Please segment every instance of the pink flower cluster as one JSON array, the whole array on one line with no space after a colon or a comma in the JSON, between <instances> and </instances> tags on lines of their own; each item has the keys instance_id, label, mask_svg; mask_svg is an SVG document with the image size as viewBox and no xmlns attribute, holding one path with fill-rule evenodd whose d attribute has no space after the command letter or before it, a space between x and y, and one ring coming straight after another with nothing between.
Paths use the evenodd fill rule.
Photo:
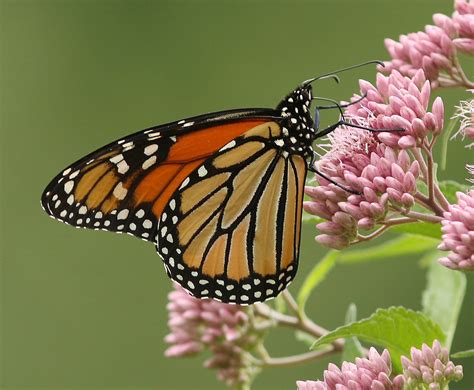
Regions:
<instances>
[{"instance_id":1,"label":"pink flower cluster","mask_svg":"<svg viewBox=\"0 0 474 390\"><path fill-rule=\"evenodd\" d=\"M398 375L391 380L391 360L389 352L385 349L380 356L374 348L370 348L368 358L356 358L355 363L343 362L340 369L335 365L331 363L324 372L324 380L312 381L297 381L298 390L374 390L423 389L438 390L445 389L447 384L451 381L460 381L463 376L463 369L461 365L456 366L450 361L447 349L442 347L439 341L435 340L431 348L424 344L421 349L411 348L411 360L402 355L403 375Z\"/></svg>"},{"instance_id":2,"label":"pink flower cluster","mask_svg":"<svg viewBox=\"0 0 474 390\"><path fill-rule=\"evenodd\" d=\"M389 352L385 349L381 355L374 348L370 348L369 354L369 358L356 358L355 363L343 362L340 369L334 364L329 364L328 369L324 371L324 381L297 381L298 390L353 390L357 389L390 390L403 389L404 378L400 375L390 380L391 370L391 360Z\"/></svg>"},{"instance_id":3,"label":"pink flower cluster","mask_svg":"<svg viewBox=\"0 0 474 390\"><path fill-rule=\"evenodd\" d=\"M361 95L366 95L365 99L360 100L360 95L353 96L352 101L361 100L347 108L345 114L356 124L378 129L404 129L404 131L374 133L350 127L340 127L328 136L330 143L329 150L317 163L317 168L336 182L361 194L351 194L322 178L316 176L319 187L306 187L305 192L312 199L304 204L305 211L327 220L317 225L321 233L315 238L318 243L337 249L342 249L356 239L359 229L369 230L385 220L390 211L398 212L409 209L415 204L416 181L420 173L420 167L417 161L412 160L407 150L428 145L428 135L437 135L442 131L444 124L444 106L440 97L436 98L432 106L432 112L428 111L431 88L421 69L411 78L403 76L397 71L393 71L388 77L378 73L375 86L364 80L360 81Z\"/></svg>"},{"instance_id":4,"label":"pink flower cluster","mask_svg":"<svg viewBox=\"0 0 474 390\"><path fill-rule=\"evenodd\" d=\"M198 299L191 296L175 283L175 289L169 293L169 302L167 308L169 312L169 319L168 324L171 330L170 334L166 336L165 341L171 345L165 352L166 357L181 357L194 355L206 349L210 350L213 356L204 363L205 367L218 370L218 378L227 384L231 386L249 382L256 372L249 360L247 351L258 341L259 335L252 331L249 326L249 319L246 308L236 305L229 305L212 300Z\"/></svg>"},{"instance_id":5,"label":"pink flower cluster","mask_svg":"<svg viewBox=\"0 0 474 390\"><path fill-rule=\"evenodd\" d=\"M438 259L440 263L448 268L466 271L474 271L474 190L470 190L467 194L460 192L457 193L458 203L449 206L449 211L445 212L442 222L442 233L443 231L442 242L438 248L445 251L452 251L445 257Z\"/></svg>"},{"instance_id":6,"label":"pink flower cluster","mask_svg":"<svg viewBox=\"0 0 474 390\"><path fill-rule=\"evenodd\" d=\"M456 49L469 54L474 54L474 1L455 0L455 11L451 18L442 14L434 14L433 19L435 25L427 25L424 32L418 32L400 36L399 41L385 39L385 45L392 59L386 63L385 71L397 70L404 75L413 76L419 69L423 69L427 78L431 81L433 86L438 86L440 73L442 73L450 79L459 80L459 69L456 63Z\"/></svg>"},{"instance_id":7,"label":"pink flower cluster","mask_svg":"<svg viewBox=\"0 0 474 390\"><path fill-rule=\"evenodd\" d=\"M333 150L325 155L318 163L318 168L334 180L356 191L360 191L360 195L352 194L318 177L320 185L316 187L305 187L305 193L313 199L304 203L304 210L327 220L316 225L322 234L316 237L317 242L335 249L341 249L349 245L357 236L358 229L371 229L379 222L384 220L389 210L389 206L404 209L410 208L415 203L414 196L416 189L416 179L419 174L419 166L416 161L412 162L407 152L403 150L397 151L376 141L371 134L362 130L339 128L330 136L333 141ZM354 143L349 142L352 138Z\"/></svg>"},{"instance_id":8,"label":"pink flower cluster","mask_svg":"<svg viewBox=\"0 0 474 390\"><path fill-rule=\"evenodd\" d=\"M401 73L408 76L413 76L419 68L423 70L430 81L434 81L438 78L440 71L455 72L456 68L454 64L454 45L450 36L443 28L437 26L427 25L424 32L410 33L406 35L400 35L399 42L391 39L385 39L385 45L392 59L391 61L385 63L386 71L398 70Z\"/></svg>"},{"instance_id":9,"label":"pink flower cluster","mask_svg":"<svg viewBox=\"0 0 474 390\"><path fill-rule=\"evenodd\" d=\"M421 349L411 348L411 360L403 355L401 359L406 386L409 389L429 388L431 390L438 390L445 389L447 384L451 381L460 381L463 377L463 369L461 365L455 366L453 362L449 360L449 354L447 349L442 347L439 341L435 340L431 348L424 344Z\"/></svg>"},{"instance_id":10,"label":"pink flower cluster","mask_svg":"<svg viewBox=\"0 0 474 390\"><path fill-rule=\"evenodd\" d=\"M429 134L437 135L442 131L444 124L444 106L441 98L437 97L433 103L431 113L428 109L431 91L430 84L422 70L415 71L411 78L403 76L395 69L389 76L385 76L380 73L377 74L375 86L364 80L360 80L361 95L367 94L366 98L357 103L350 106L346 109L347 116L357 123L362 119L372 128L381 129L404 129L404 132L385 132L378 135L378 140L393 148L409 149L423 144ZM353 102L361 97L357 95L352 98Z\"/></svg>"},{"instance_id":11,"label":"pink flower cluster","mask_svg":"<svg viewBox=\"0 0 474 390\"><path fill-rule=\"evenodd\" d=\"M474 54L474 1L456 0L455 3L455 11L452 17L452 24L457 34L458 38L454 39L453 42L457 49L468 54Z\"/></svg>"}]
</instances>

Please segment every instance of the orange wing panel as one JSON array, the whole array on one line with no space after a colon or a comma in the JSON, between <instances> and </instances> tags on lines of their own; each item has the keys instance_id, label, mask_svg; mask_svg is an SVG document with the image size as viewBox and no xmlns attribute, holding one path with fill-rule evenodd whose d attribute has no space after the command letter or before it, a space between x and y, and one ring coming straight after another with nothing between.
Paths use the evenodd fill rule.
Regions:
<instances>
[{"instance_id":1,"label":"orange wing panel","mask_svg":"<svg viewBox=\"0 0 474 390\"><path fill-rule=\"evenodd\" d=\"M152 209L154 214L158 218L174 192L188 175L202 164L204 160L222 147L248 130L267 122L267 120L251 120L211 127L186 134L177 137L176 143L170 149L166 161L147 174L137 187L134 193L134 200L137 205L142 202L154 202Z\"/></svg>"},{"instance_id":2,"label":"orange wing panel","mask_svg":"<svg viewBox=\"0 0 474 390\"><path fill-rule=\"evenodd\" d=\"M168 161L175 162L187 161L206 157L210 155L232 140L236 138L248 130L269 121L267 120L256 120L252 121L245 121L222 125L208 128L194 132L189 133L179 137L176 143L172 146L168 155Z\"/></svg>"}]
</instances>

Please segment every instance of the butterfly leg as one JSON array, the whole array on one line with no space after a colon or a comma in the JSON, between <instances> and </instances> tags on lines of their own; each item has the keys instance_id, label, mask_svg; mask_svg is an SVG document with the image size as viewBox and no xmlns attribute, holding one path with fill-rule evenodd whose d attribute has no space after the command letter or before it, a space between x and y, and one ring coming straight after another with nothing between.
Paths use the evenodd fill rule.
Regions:
<instances>
[{"instance_id":1,"label":"butterfly leg","mask_svg":"<svg viewBox=\"0 0 474 390\"><path fill-rule=\"evenodd\" d=\"M313 100L325 100L334 103L333 105L320 106L316 106L318 110L329 109L334 109L338 108L340 112L342 108L346 108L353 105L358 103L365 99L367 97L366 93L359 98L351 102L343 104L339 104L338 102L333 99L324 98L318 97L313 97Z\"/></svg>"},{"instance_id":2,"label":"butterfly leg","mask_svg":"<svg viewBox=\"0 0 474 390\"><path fill-rule=\"evenodd\" d=\"M359 125L346 121L343 118L336 123L327 127L327 128L321 130L317 132L316 138L320 138L323 137L332 132L338 127L342 125L346 125L345 126L357 128L371 132L393 132L404 131L406 130L401 128L389 129L376 129L363 126Z\"/></svg>"},{"instance_id":3,"label":"butterfly leg","mask_svg":"<svg viewBox=\"0 0 474 390\"><path fill-rule=\"evenodd\" d=\"M320 171L316 168L315 167L315 162L317 157L316 153L313 153L313 156L309 164L309 171L310 171L321 177L331 183L342 189L347 192L351 193L352 194L361 195L361 193L357 191L351 189L337 182L325 174Z\"/></svg>"}]
</instances>

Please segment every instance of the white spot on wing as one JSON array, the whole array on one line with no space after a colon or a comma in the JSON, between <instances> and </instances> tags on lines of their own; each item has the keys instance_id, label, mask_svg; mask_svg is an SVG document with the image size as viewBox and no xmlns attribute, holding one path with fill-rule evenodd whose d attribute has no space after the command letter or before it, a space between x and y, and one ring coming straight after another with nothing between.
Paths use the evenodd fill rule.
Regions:
<instances>
[{"instance_id":1,"label":"white spot on wing","mask_svg":"<svg viewBox=\"0 0 474 390\"><path fill-rule=\"evenodd\" d=\"M74 186L74 182L71 180L69 181L67 181L64 185L64 190L68 195L71 192Z\"/></svg>"},{"instance_id":2,"label":"white spot on wing","mask_svg":"<svg viewBox=\"0 0 474 390\"><path fill-rule=\"evenodd\" d=\"M147 155L149 156L155 153L158 149L158 145L156 144L152 144L145 147L144 151L145 155Z\"/></svg>"},{"instance_id":3,"label":"white spot on wing","mask_svg":"<svg viewBox=\"0 0 474 390\"><path fill-rule=\"evenodd\" d=\"M118 213L117 218L118 220L125 219L126 219L129 213L129 210L128 209L124 209L122 210Z\"/></svg>"},{"instance_id":4,"label":"white spot on wing","mask_svg":"<svg viewBox=\"0 0 474 390\"><path fill-rule=\"evenodd\" d=\"M146 169L153 165L156 161L157 160L156 156L153 156L149 158L142 164L142 168L145 169Z\"/></svg>"},{"instance_id":5,"label":"white spot on wing","mask_svg":"<svg viewBox=\"0 0 474 390\"><path fill-rule=\"evenodd\" d=\"M121 154L119 154L109 159L112 163L116 164L123 160L123 155Z\"/></svg>"},{"instance_id":6,"label":"white spot on wing","mask_svg":"<svg viewBox=\"0 0 474 390\"><path fill-rule=\"evenodd\" d=\"M115 187L113 191L113 194L117 199L122 200L124 199L127 193L127 190L124 186L123 188L122 182L119 182Z\"/></svg>"},{"instance_id":7,"label":"white spot on wing","mask_svg":"<svg viewBox=\"0 0 474 390\"><path fill-rule=\"evenodd\" d=\"M124 159L117 164L117 168L118 172L122 174L126 173L129 169L129 166Z\"/></svg>"},{"instance_id":8,"label":"white spot on wing","mask_svg":"<svg viewBox=\"0 0 474 390\"><path fill-rule=\"evenodd\" d=\"M220 151L221 151L234 147L236 144L235 140L233 140L231 141L221 148Z\"/></svg>"},{"instance_id":9,"label":"white spot on wing","mask_svg":"<svg viewBox=\"0 0 474 390\"><path fill-rule=\"evenodd\" d=\"M208 172L205 167L206 166L202 166L198 169L198 173L199 177L204 177Z\"/></svg>"},{"instance_id":10,"label":"white spot on wing","mask_svg":"<svg viewBox=\"0 0 474 390\"><path fill-rule=\"evenodd\" d=\"M181 189L187 186L188 185L190 180L188 176L182 183L179 188L180 189Z\"/></svg>"},{"instance_id":11,"label":"white spot on wing","mask_svg":"<svg viewBox=\"0 0 474 390\"><path fill-rule=\"evenodd\" d=\"M279 140L275 140L274 142L276 145L281 147L284 146L284 141L281 139L277 139Z\"/></svg>"}]
</instances>

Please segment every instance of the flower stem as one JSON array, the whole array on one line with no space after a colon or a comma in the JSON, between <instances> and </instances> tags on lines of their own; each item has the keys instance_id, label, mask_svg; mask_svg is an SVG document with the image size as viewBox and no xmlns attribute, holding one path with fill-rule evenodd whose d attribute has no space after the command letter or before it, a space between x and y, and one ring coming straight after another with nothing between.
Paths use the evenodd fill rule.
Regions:
<instances>
[{"instance_id":1,"label":"flower stem","mask_svg":"<svg viewBox=\"0 0 474 390\"><path fill-rule=\"evenodd\" d=\"M413 155L418 162L423 176L424 181L428 187L428 197L423 197L422 194L418 194L417 200L423 200L423 205L433 211L437 215L441 217L449 204L439 188L434 172L434 162L432 152L425 148L428 159L428 165L423 157L419 148L415 148L413 151ZM442 204L441 208L437 201L437 200Z\"/></svg>"},{"instance_id":2,"label":"flower stem","mask_svg":"<svg viewBox=\"0 0 474 390\"><path fill-rule=\"evenodd\" d=\"M440 166L443 171L446 169L447 162L448 144L451 138L451 135L457 123L459 118L455 117L457 118L452 119L449 124L447 128L444 132L441 143L441 157Z\"/></svg>"},{"instance_id":3,"label":"flower stem","mask_svg":"<svg viewBox=\"0 0 474 390\"><path fill-rule=\"evenodd\" d=\"M455 53L453 57L453 62L457 70L461 80L464 84L463 86L467 89L473 89L474 87L474 83L469 80L464 72L460 63L459 60L457 53Z\"/></svg>"},{"instance_id":4,"label":"flower stem","mask_svg":"<svg viewBox=\"0 0 474 390\"><path fill-rule=\"evenodd\" d=\"M431 203L434 204L434 198L435 200L434 191L434 163L432 151L426 148L424 148L424 150L427 156L427 173L428 175L427 179L428 191L428 197Z\"/></svg>"},{"instance_id":5,"label":"flower stem","mask_svg":"<svg viewBox=\"0 0 474 390\"><path fill-rule=\"evenodd\" d=\"M262 360L262 366L267 367L279 367L292 366L305 363L322 358L329 355L340 352L335 347L330 347L321 350L313 351L297 355L292 356L273 358L275 357L268 357Z\"/></svg>"},{"instance_id":6,"label":"flower stem","mask_svg":"<svg viewBox=\"0 0 474 390\"><path fill-rule=\"evenodd\" d=\"M423 213L412 211L411 211L402 212L402 214L409 218L418 219L416 220L432 223L439 223L441 222L443 218L441 216L425 214Z\"/></svg>"},{"instance_id":7,"label":"flower stem","mask_svg":"<svg viewBox=\"0 0 474 390\"><path fill-rule=\"evenodd\" d=\"M383 234L389 227L388 225L383 225L383 226L379 228L373 232L367 235L363 235L359 234L358 233L357 240L351 243L351 245L353 245L370 240L375 238Z\"/></svg>"},{"instance_id":8,"label":"flower stem","mask_svg":"<svg viewBox=\"0 0 474 390\"><path fill-rule=\"evenodd\" d=\"M301 319L297 317L283 314L271 309L269 306L263 303L254 305L256 312L260 315L265 318L272 319L278 325L284 326L300 330L316 338L318 338L328 333L328 331L313 322L307 318ZM337 340L333 342L333 346L338 350L342 350L344 345L344 340Z\"/></svg>"},{"instance_id":9,"label":"flower stem","mask_svg":"<svg viewBox=\"0 0 474 390\"><path fill-rule=\"evenodd\" d=\"M391 226L399 225L401 224L417 222L418 220L414 218L402 217L398 218L395 218L389 219L383 222L383 224L390 227Z\"/></svg>"}]
</instances>

